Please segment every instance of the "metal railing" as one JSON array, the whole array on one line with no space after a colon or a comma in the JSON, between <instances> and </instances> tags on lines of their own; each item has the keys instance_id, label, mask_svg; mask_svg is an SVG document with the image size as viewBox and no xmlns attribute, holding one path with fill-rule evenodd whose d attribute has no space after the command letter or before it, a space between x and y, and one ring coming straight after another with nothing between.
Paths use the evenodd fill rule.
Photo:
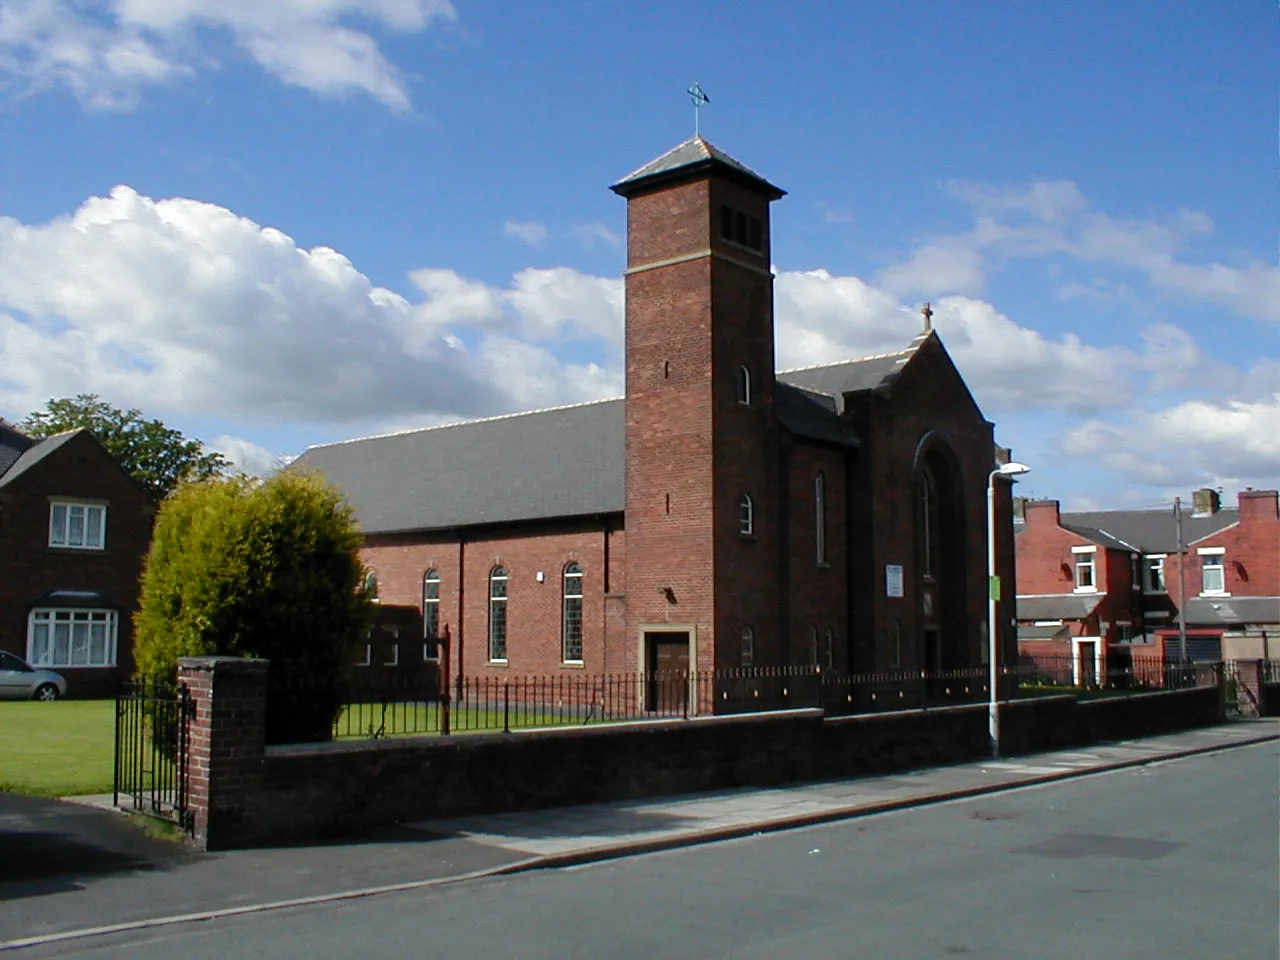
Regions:
<instances>
[{"instance_id":1,"label":"metal railing","mask_svg":"<svg viewBox=\"0 0 1280 960\"><path fill-rule=\"evenodd\" d=\"M113 780L113 803L134 810L191 829L187 790L192 702L186 685L174 687L145 684L123 684L115 700L115 754Z\"/></svg>"},{"instance_id":2,"label":"metal railing","mask_svg":"<svg viewBox=\"0 0 1280 960\"><path fill-rule=\"evenodd\" d=\"M269 694L296 703L332 704L332 738L344 739L442 735L513 730L816 707L834 716L985 702L990 698L987 666L930 672L898 669L850 674L808 665L644 674L478 676L455 678L444 689L434 674L413 672L347 676L329 685L275 683ZM1085 697L1127 695L1147 691L1181 689L1218 683L1217 664L1167 662L1155 657L1085 664L1069 655L1024 656L1000 670L1000 699L1069 693Z\"/></svg>"}]
</instances>

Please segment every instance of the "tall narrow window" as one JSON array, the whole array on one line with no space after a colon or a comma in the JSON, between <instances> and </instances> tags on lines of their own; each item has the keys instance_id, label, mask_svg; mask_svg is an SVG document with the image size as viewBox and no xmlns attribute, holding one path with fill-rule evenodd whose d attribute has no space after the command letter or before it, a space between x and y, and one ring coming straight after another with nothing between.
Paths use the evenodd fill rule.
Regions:
<instances>
[{"instance_id":1,"label":"tall narrow window","mask_svg":"<svg viewBox=\"0 0 1280 960\"><path fill-rule=\"evenodd\" d=\"M753 501L750 495L743 494L740 503L740 534L746 536L754 535L754 510Z\"/></svg>"},{"instance_id":2,"label":"tall narrow window","mask_svg":"<svg viewBox=\"0 0 1280 960\"><path fill-rule=\"evenodd\" d=\"M504 567L499 566L492 569L490 577L489 626L489 661L507 662L507 598L508 576Z\"/></svg>"},{"instance_id":3,"label":"tall narrow window","mask_svg":"<svg viewBox=\"0 0 1280 960\"><path fill-rule=\"evenodd\" d=\"M931 477L926 469L916 480L918 550L922 576L931 578L934 573L933 540L934 536L933 523L933 497Z\"/></svg>"},{"instance_id":4,"label":"tall narrow window","mask_svg":"<svg viewBox=\"0 0 1280 960\"><path fill-rule=\"evenodd\" d=\"M902 625L900 620L893 618L888 625L888 647L887 654L889 667L894 668L900 667L902 662Z\"/></svg>"},{"instance_id":5,"label":"tall narrow window","mask_svg":"<svg viewBox=\"0 0 1280 960\"><path fill-rule=\"evenodd\" d=\"M737 374L736 391L738 403L745 406L750 406L752 402L752 388L750 371L746 365L741 365L738 369Z\"/></svg>"},{"instance_id":6,"label":"tall narrow window","mask_svg":"<svg viewBox=\"0 0 1280 960\"><path fill-rule=\"evenodd\" d=\"M834 668L834 647L835 637L834 628L829 626L825 632L823 645L822 662L823 668L829 671Z\"/></svg>"},{"instance_id":7,"label":"tall narrow window","mask_svg":"<svg viewBox=\"0 0 1280 960\"><path fill-rule=\"evenodd\" d=\"M819 661L818 639L819 633L817 626L812 626L809 631L808 646L807 654L809 663L814 666L818 665Z\"/></svg>"},{"instance_id":8,"label":"tall narrow window","mask_svg":"<svg viewBox=\"0 0 1280 960\"><path fill-rule=\"evenodd\" d=\"M577 562L571 562L565 566L563 573L562 656L565 663L579 663L583 662L582 624L583 602L583 569Z\"/></svg>"},{"instance_id":9,"label":"tall narrow window","mask_svg":"<svg viewBox=\"0 0 1280 960\"><path fill-rule=\"evenodd\" d=\"M820 471L814 479L815 534L816 562L820 565L825 565L827 561L825 535L825 476Z\"/></svg>"},{"instance_id":10,"label":"tall narrow window","mask_svg":"<svg viewBox=\"0 0 1280 960\"><path fill-rule=\"evenodd\" d=\"M1206 594L1225 593L1224 554L1219 554L1202 555L1202 593Z\"/></svg>"},{"instance_id":11,"label":"tall narrow window","mask_svg":"<svg viewBox=\"0 0 1280 960\"><path fill-rule=\"evenodd\" d=\"M743 627L741 633L741 667L748 668L754 667L754 635L751 627Z\"/></svg>"},{"instance_id":12,"label":"tall narrow window","mask_svg":"<svg viewBox=\"0 0 1280 960\"><path fill-rule=\"evenodd\" d=\"M425 573L423 581L423 636L424 642L423 653L424 659L433 660L438 658L440 588L441 581L438 571L431 569Z\"/></svg>"}]
</instances>

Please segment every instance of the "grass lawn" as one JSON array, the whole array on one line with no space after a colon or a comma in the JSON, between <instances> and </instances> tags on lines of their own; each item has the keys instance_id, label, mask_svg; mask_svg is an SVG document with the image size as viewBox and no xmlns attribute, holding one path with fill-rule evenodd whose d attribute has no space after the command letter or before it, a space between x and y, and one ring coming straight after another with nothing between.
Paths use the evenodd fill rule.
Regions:
<instances>
[{"instance_id":1,"label":"grass lawn","mask_svg":"<svg viewBox=\"0 0 1280 960\"><path fill-rule=\"evenodd\" d=\"M111 792L113 783L114 741L114 700L64 700L55 702L22 701L0 702L0 790L43 796L61 796Z\"/></svg>"},{"instance_id":2,"label":"grass lawn","mask_svg":"<svg viewBox=\"0 0 1280 960\"><path fill-rule=\"evenodd\" d=\"M384 714L382 704L354 703L345 705L336 725L337 739L366 739L381 727L383 736L431 736L440 734L440 706L437 702L390 703ZM512 730L561 726L597 725L606 722L597 716L588 722L581 716L573 716L551 707L540 709L512 705L508 719ZM485 708L469 704L465 706L455 706L451 712L451 732L458 734L503 731L504 713L501 705Z\"/></svg>"}]
</instances>

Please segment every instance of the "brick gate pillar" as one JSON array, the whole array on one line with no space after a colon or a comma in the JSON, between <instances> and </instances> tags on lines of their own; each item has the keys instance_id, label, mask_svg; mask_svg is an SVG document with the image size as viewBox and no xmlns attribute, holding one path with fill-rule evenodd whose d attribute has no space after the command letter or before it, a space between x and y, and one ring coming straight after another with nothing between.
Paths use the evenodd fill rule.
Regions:
<instances>
[{"instance_id":1,"label":"brick gate pillar","mask_svg":"<svg viewBox=\"0 0 1280 960\"><path fill-rule=\"evenodd\" d=\"M203 849L229 848L251 816L254 799L260 788L264 762L266 685L268 660L228 657L180 657L178 682L187 686L194 706L189 726L187 801L193 820L193 841Z\"/></svg>"}]
</instances>

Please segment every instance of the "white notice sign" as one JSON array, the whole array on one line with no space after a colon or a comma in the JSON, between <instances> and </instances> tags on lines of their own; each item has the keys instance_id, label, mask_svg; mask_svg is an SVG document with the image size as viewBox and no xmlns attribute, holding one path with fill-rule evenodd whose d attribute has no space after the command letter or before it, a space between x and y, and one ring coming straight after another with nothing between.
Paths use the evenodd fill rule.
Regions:
<instances>
[{"instance_id":1,"label":"white notice sign","mask_svg":"<svg viewBox=\"0 0 1280 960\"><path fill-rule=\"evenodd\" d=\"M904 596L903 577L903 566L894 564L886 564L885 571L886 595L891 598L900 598Z\"/></svg>"}]
</instances>

